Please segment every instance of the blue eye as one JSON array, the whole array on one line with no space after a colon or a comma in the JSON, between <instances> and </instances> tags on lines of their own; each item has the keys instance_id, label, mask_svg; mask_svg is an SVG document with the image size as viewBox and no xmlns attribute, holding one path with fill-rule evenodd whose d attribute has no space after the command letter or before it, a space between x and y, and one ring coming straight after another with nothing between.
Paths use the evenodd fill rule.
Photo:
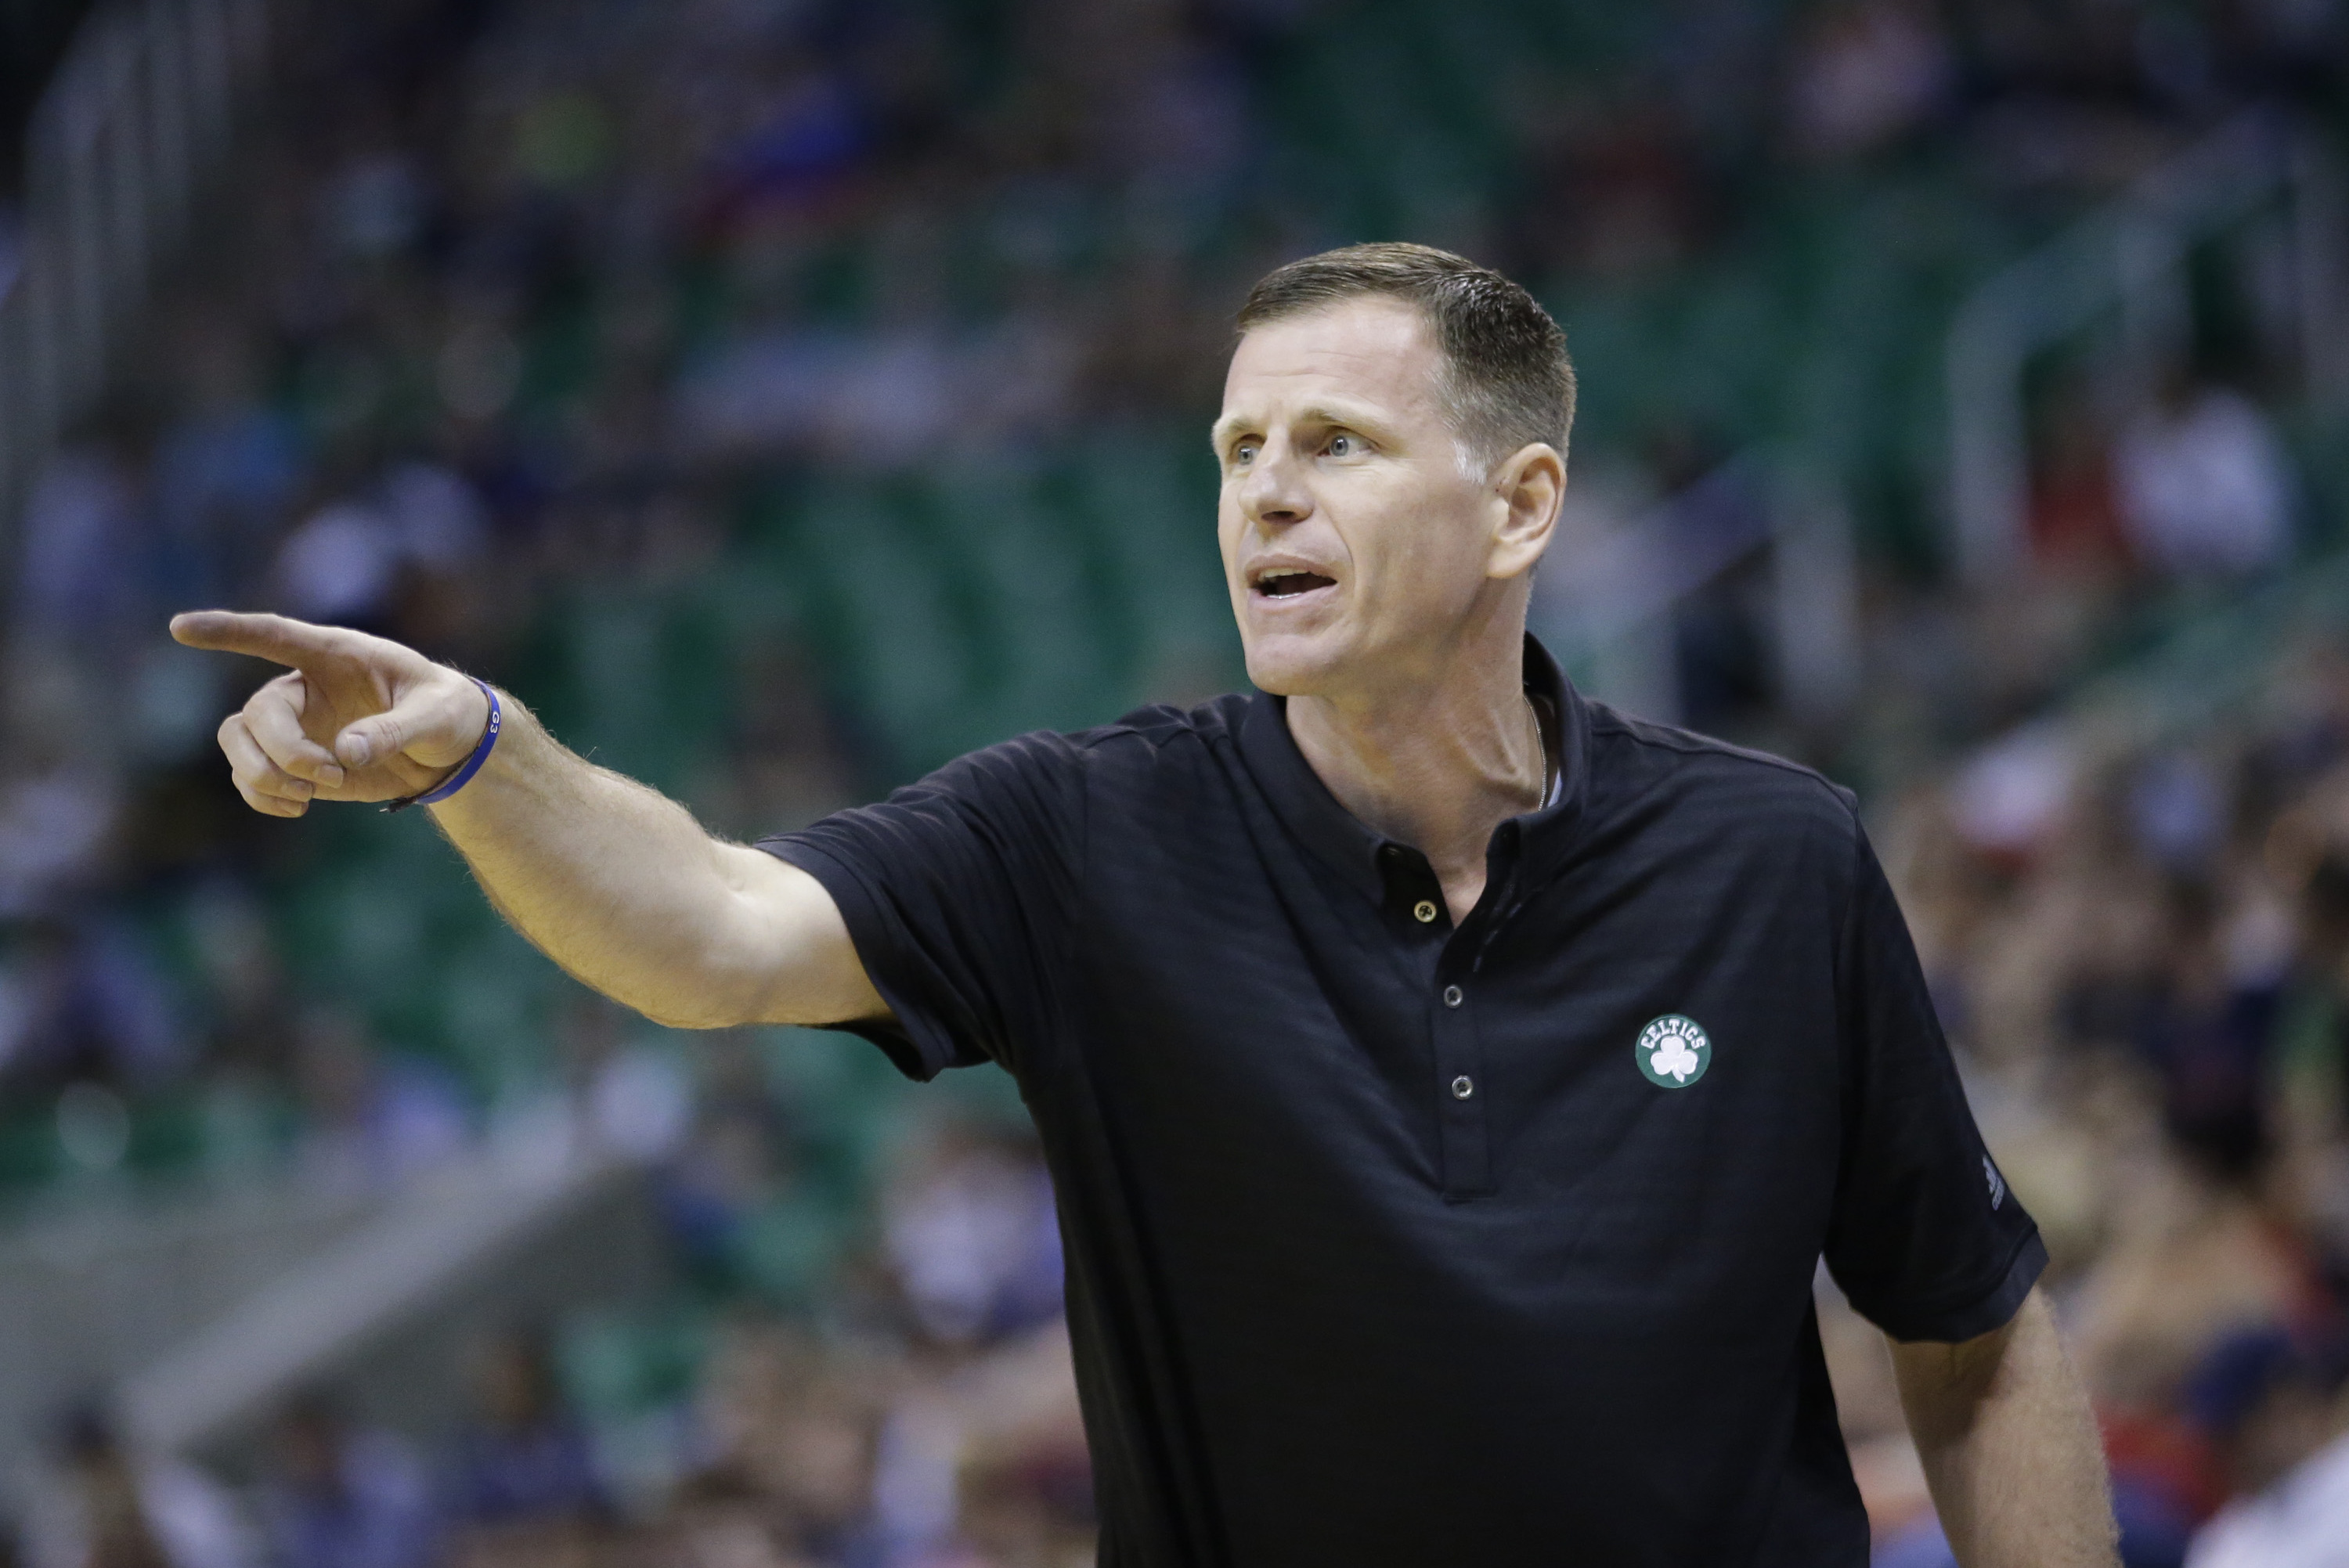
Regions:
<instances>
[{"instance_id":1,"label":"blue eye","mask_svg":"<svg viewBox=\"0 0 2349 1568\"><path fill-rule=\"evenodd\" d=\"M1357 444L1355 438L1345 434L1339 434L1331 438L1328 449L1330 455L1340 457L1350 455L1356 449Z\"/></svg>"}]
</instances>

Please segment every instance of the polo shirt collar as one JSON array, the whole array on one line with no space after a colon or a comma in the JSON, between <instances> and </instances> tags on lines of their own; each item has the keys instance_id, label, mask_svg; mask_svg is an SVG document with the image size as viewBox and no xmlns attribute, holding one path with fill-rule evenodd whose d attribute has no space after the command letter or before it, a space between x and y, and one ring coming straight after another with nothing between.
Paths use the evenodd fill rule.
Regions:
<instances>
[{"instance_id":1,"label":"polo shirt collar","mask_svg":"<svg viewBox=\"0 0 2349 1568\"><path fill-rule=\"evenodd\" d=\"M1251 696L1237 736L1244 758L1286 830L1364 896L1377 903L1386 895L1383 853L1394 842L1360 821L1340 805L1301 754L1286 722L1285 699L1260 692ZM1560 785L1551 804L1510 820L1496 833L1515 825L1525 872L1544 878L1564 856L1588 787L1590 718L1587 705L1548 651L1529 632L1525 638L1524 679L1526 692L1555 715L1555 733L1547 737L1557 747Z\"/></svg>"}]
</instances>

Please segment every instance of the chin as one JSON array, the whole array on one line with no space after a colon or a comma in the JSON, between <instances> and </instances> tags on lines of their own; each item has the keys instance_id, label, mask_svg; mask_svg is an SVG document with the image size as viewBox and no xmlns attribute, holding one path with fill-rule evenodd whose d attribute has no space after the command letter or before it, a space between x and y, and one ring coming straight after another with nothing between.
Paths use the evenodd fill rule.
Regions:
<instances>
[{"instance_id":1,"label":"chin","mask_svg":"<svg viewBox=\"0 0 2349 1568\"><path fill-rule=\"evenodd\" d=\"M1245 648L1246 667L1250 682L1265 693L1284 697L1321 695L1336 684L1334 677L1346 661L1332 638L1277 634L1247 640Z\"/></svg>"}]
</instances>

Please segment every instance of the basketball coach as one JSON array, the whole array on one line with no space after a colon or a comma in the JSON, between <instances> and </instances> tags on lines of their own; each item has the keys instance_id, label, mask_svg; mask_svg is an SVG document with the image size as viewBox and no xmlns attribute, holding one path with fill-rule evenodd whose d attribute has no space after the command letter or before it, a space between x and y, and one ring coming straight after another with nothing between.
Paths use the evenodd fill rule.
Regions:
<instances>
[{"instance_id":1,"label":"basketball coach","mask_svg":"<svg viewBox=\"0 0 2349 1568\"><path fill-rule=\"evenodd\" d=\"M313 800L425 802L502 913L574 976L667 1025L833 1025L869 1037L913 1078L991 1060L1016 1077L1056 1178L1078 1371L1111 1568L1526 1568L1865 1564L1868 1527L1840 1439L1812 1304L1818 1262L1890 1339L1902 1398L1940 1517L1964 1568L2066 1568L2115 1562L2096 1431L2035 1284L2046 1253L1979 1139L1894 900L1845 791L1801 768L1615 712L1579 695L1526 630L1529 580L1558 516L1575 387L1560 329L1522 287L1447 253L1385 243L1326 253L1276 270L1246 300L1213 438L1225 573L1256 692L981 749L879 803L750 847L711 838L678 804L564 750L510 696L388 640L267 616L202 611L173 621L180 641L289 665L220 729L237 788L256 810L298 817Z\"/></svg>"}]
</instances>

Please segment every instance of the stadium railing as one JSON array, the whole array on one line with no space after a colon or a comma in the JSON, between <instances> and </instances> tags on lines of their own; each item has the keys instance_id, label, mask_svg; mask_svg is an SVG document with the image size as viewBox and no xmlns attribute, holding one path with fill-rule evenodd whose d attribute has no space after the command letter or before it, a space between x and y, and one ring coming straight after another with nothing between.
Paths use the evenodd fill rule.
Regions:
<instances>
[{"instance_id":1,"label":"stadium railing","mask_svg":"<svg viewBox=\"0 0 2349 1568\"><path fill-rule=\"evenodd\" d=\"M12 284L0 285L0 553L13 564L12 526L29 488L60 437L104 390L111 360L143 304L158 265L185 233L197 189L226 150L240 99L265 57L274 25L295 0L122 0L98 7L86 18L35 110L27 143L21 260Z\"/></svg>"},{"instance_id":2,"label":"stadium railing","mask_svg":"<svg viewBox=\"0 0 2349 1568\"><path fill-rule=\"evenodd\" d=\"M2030 475L2024 375L2035 356L2116 316L2122 356L2147 378L2190 341L2194 304L2188 270L2194 249L2261 215L2281 211L2294 291L2303 375L2312 396L2337 397L2349 383L2349 291L2344 287L2343 184L2323 139L2307 128L2264 108L2249 110L2179 156L2143 176L2127 193L1982 282L1950 325L1945 349L1953 557L1967 580L1994 584L2022 563Z\"/></svg>"}]
</instances>

